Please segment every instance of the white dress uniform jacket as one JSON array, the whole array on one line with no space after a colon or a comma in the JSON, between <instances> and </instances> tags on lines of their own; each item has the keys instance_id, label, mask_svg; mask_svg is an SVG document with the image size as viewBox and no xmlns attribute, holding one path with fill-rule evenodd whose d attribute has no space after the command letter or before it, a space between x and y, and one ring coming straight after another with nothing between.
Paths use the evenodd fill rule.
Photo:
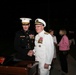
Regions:
<instances>
[{"instance_id":1,"label":"white dress uniform jacket","mask_svg":"<svg viewBox=\"0 0 76 75\"><path fill-rule=\"evenodd\" d=\"M35 54L34 53L35 57L35 60L38 61L39 61L39 63L40 75L49 75L49 70L51 67L52 59L53 61L54 51L54 45L52 36L48 33L43 30L43 31L36 35L35 40L35 45L34 50L33 50ZM48 69L44 69L44 65L45 63L48 64L50 64L49 68Z\"/></svg>"}]
</instances>

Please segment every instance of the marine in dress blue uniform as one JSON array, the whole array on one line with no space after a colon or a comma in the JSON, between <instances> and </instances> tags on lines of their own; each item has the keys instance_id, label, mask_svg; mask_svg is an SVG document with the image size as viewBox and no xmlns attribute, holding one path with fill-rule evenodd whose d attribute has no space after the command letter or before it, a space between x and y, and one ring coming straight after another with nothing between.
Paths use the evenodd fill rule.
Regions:
<instances>
[{"instance_id":1,"label":"marine in dress blue uniform","mask_svg":"<svg viewBox=\"0 0 76 75\"><path fill-rule=\"evenodd\" d=\"M29 30L30 25L30 20L32 19L28 18L20 18L21 22L22 20L22 25L23 29L17 32L15 38L14 43L14 47L16 51L15 59L13 60L17 59L15 60L30 60L34 61L34 56L31 57L26 54L28 53L31 48L31 51L34 47L34 36L35 36L33 31ZM27 26L28 28L28 29L26 28ZM26 31L26 29L27 29L27 30ZM28 26L29 26L29 27L28 27Z\"/></svg>"}]
</instances>

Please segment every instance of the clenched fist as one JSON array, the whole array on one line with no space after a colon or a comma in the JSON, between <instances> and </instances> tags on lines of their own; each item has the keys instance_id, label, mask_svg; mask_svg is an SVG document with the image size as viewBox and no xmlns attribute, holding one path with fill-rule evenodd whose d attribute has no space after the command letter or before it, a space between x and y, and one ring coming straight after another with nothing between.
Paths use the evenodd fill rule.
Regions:
<instances>
[{"instance_id":1,"label":"clenched fist","mask_svg":"<svg viewBox=\"0 0 76 75\"><path fill-rule=\"evenodd\" d=\"M32 56L34 54L33 50L30 50L27 55L30 56Z\"/></svg>"}]
</instances>

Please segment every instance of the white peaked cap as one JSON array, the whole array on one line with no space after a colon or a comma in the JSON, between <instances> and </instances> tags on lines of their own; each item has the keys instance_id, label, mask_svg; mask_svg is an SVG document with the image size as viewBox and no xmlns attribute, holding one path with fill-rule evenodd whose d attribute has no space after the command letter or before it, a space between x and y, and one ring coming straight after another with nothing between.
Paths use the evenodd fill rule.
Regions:
<instances>
[{"instance_id":1,"label":"white peaked cap","mask_svg":"<svg viewBox=\"0 0 76 75\"><path fill-rule=\"evenodd\" d=\"M45 28L46 26L46 22L42 19L38 18L35 20L35 24L36 24L40 23L44 25Z\"/></svg>"},{"instance_id":2,"label":"white peaked cap","mask_svg":"<svg viewBox=\"0 0 76 75\"><path fill-rule=\"evenodd\" d=\"M33 19L29 18L21 18L19 19L23 21L21 22L25 22L29 23L30 21L31 20Z\"/></svg>"}]
</instances>

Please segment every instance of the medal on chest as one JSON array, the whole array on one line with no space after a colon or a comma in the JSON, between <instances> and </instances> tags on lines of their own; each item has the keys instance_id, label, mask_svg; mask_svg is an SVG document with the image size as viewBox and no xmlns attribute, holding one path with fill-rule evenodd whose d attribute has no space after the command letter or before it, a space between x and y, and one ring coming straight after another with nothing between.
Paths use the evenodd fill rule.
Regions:
<instances>
[{"instance_id":1,"label":"medal on chest","mask_svg":"<svg viewBox=\"0 0 76 75\"><path fill-rule=\"evenodd\" d=\"M34 39L34 35L32 34L29 35L30 39Z\"/></svg>"},{"instance_id":2,"label":"medal on chest","mask_svg":"<svg viewBox=\"0 0 76 75\"><path fill-rule=\"evenodd\" d=\"M40 37L38 41L38 43L41 43L41 45L43 41L43 37Z\"/></svg>"}]
</instances>

